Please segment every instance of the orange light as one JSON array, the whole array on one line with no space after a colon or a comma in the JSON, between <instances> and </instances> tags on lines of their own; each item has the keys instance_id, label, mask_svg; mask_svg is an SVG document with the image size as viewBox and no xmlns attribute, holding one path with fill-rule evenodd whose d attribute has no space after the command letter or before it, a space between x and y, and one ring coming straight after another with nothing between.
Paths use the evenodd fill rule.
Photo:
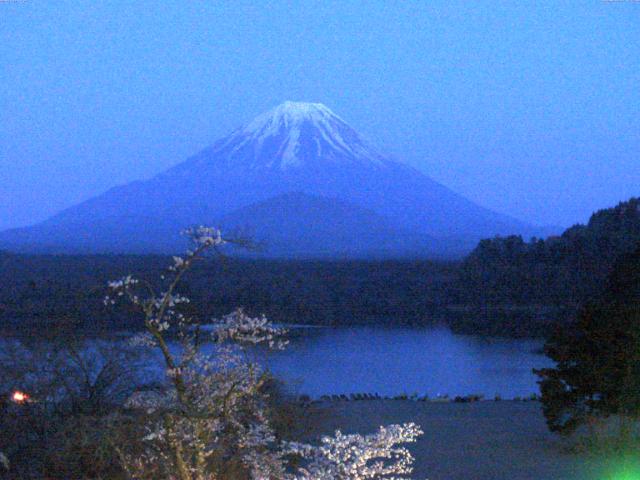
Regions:
<instances>
[{"instance_id":1,"label":"orange light","mask_svg":"<svg viewBox=\"0 0 640 480\"><path fill-rule=\"evenodd\" d=\"M15 391L12 396L13 401L17 403L23 403L29 400L29 395L23 392L19 391Z\"/></svg>"}]
</instances>

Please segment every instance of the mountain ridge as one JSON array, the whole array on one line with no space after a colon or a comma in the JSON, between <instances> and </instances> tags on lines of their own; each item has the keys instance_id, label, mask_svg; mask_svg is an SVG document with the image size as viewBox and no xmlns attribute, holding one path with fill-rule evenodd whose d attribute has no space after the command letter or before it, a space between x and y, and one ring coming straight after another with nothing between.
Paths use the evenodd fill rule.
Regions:
<instances>
[{"instance_id":1,"label":"mountain ridge","mask_svg":"<svg viewBox=\"0 0 640 480\"><path fill-rule=\"evenodd\" d=\"M160 252L177 248L176 232L191 224L214 224L235 211L292 192L299 192L332 201L344 202L382 218L399 234L425 238L425 252L432 253L426 239L441 238L457 239L469 250L475 240L500 234L535 234L537 229L515 219L486 209L457 194L413 168L383 155L343 120L322 104L285 102L180 163L146 181L138 181L113 188L102 194L65 210L32 227L0 232L0 248L40 251L46 244L48 250L112 252ZM362 240L353 234L351 241L356 243ZM291 223L300 220L292 212ZM317 217L315 221L326 224L326 219ZM324 250L325 246L318 243L317 250Z\"/></svg>"}]
</instances>

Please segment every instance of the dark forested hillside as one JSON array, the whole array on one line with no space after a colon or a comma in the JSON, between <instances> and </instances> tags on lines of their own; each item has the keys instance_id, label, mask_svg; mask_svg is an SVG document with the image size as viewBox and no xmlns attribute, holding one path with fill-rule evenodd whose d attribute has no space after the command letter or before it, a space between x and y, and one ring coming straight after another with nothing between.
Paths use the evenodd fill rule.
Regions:
<instances>
[{"instance_id":1,"label":"dark forested hillside","mask_svg":"<svg viewBox=\"0 0 640 480\"><path fill-rule=\"evenodd\" d=\"M178 290L202 306L205 318L224 314L241 305L253 314L264 313L277 322L335 325L372 323L381 324L430 324L436 321L436 312L446 297L446 289L453 279L456 267L452 264L423 261L294 261L220 259L212 259L198 265ZM153 279L172 261L168 256L108 256L20 255L4 254L0 260L0 326L13 329L46 329L61 322L98 331L111 327L131 328L141 323L127 312L105 307L102 303L108 281L133 272L138 278Z\"/></svg>"},{"instance_id":2,"label":"dark forested hillside","mask_svg":"<svg viewBox=\"0 0 640 480\"><path fill-rule=\"evenodd\" d=\"M461 264L456 280L449 290L451 305L447 308L449 324L458 332L493 334L514 336L547 335L555 325L571 321L580 305L600 292L617 259L640 246L640 199L633 198L612 208L601 210L593 214L586 225L577 225L568 229L560 236L525 241L519 236L498 237L481 241L475 249Z\"/></svg>"},{"instance_id":3,"label":"dark forested hillside","mask_svg":"<svg viewBox=\"0 0 640 480\"><path fill-rule=\"evenodd\" d=\"M526 243L520 236L500 237L481 241L474 251L467 257L461 268L458 295L461 303L537 305L557 305L578 304L598 292L619 257L635 250L640 243L640 199L633 198L612 208L601 210L593 214L586 225L577 225L568 229L560 236L550 237L544 240L535 238Z\"/></svg>"}]
</instances>

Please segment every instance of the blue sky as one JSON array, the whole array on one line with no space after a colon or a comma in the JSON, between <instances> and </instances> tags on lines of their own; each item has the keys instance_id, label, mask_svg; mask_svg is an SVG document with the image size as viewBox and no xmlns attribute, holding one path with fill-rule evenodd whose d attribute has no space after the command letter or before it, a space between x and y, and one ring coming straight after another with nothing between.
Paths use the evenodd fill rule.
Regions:
<instances>
[{"instance_id":1,"label":"blue sky","mask_svg":"<svg viewBox=\"0 0 640 480\"><path fill-rule=\"evenodd\" d=\"M640 1L542 2L348 2L195 2L49 2L28 0L0 2L0 229L32 223L115 185L150 176L182 160L258 114L286 100L323 102L383 149L478 203L531 222L566 226L587 219L590 212L640 193Z\"/></svg>"}]
</instances>

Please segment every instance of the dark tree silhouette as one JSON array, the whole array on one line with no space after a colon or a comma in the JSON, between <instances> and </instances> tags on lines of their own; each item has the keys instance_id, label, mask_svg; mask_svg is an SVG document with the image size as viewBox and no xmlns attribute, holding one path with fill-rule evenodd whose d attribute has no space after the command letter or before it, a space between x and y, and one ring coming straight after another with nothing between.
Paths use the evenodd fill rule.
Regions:
<instances>
[{"instance_id":1,"label":"dark tree silhouette","mask_svg":"<svg viewBox=\"0 0 640 480\"><path fill-rule=\"evenodd\" d=\"M618 415L623 419L637 419L640 415L640 247L633 253L622 257L617 263L602 294L596 299L581 309L576 321L571 327L556 332L545 345L545 353L557 363L557 367L535 371L539 375L544 413L551 431L570 433L590 418Z\"/></svg>"}]
</instances>

